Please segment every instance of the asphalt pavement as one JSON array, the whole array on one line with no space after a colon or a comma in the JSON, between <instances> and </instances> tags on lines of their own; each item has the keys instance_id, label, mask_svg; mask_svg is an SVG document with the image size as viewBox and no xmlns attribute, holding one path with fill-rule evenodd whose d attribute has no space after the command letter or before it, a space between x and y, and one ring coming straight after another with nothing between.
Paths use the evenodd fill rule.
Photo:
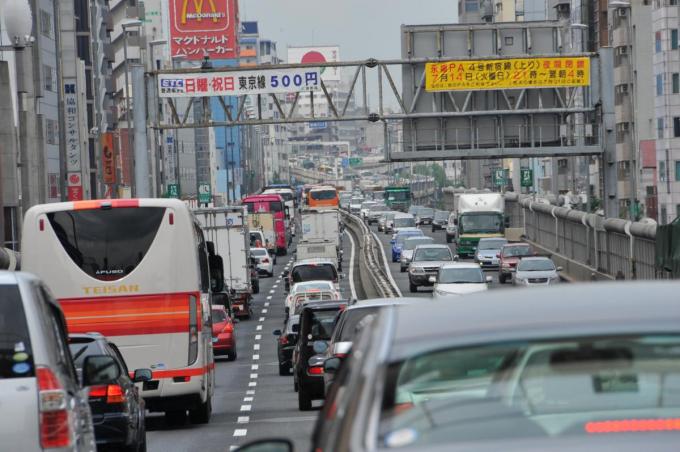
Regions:
<instances>
[{"instance_id":1,"label":"asphalt pavement","mask_svg":"<svg viewBox=\"0 0 680 452\"><path fill-rule=\"evenodd\" d=\"M232 363L218 356L216 364L216 382L211 423L204 425L192 425L188 423L180 427L170 427L166 425L162 414L150 414L147 418L147 430L148 450L155 452L193 451L225 451L254 440L275 437L294 440L296 451L307 451L310 447L309 439L318 413L319 401L314 402L315 410L304 412L298 410L297 393L293 390L293 376L279 376L276 341L273 331L283 327L285 293L281 273L288 268L292 259L292 253L285 257L278 257L273 278L260 278L260 293L254 296L253 307L254 316L249 320L243 320L235 325L238 358ZM351 242L345 238L343 245L345 260L344 277L340 280L341 293L349 298L351 293L350 278Z\"/></svg>"}]
</instances>

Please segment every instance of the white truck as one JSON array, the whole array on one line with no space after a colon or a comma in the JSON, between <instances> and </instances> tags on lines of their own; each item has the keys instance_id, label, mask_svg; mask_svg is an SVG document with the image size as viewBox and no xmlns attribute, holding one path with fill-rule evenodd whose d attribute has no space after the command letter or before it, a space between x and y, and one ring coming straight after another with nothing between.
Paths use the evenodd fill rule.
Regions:
<instances>
[{"instance_id":1,"label":"white truck","mask_svg":"<svg viewBox=\"0 0 680 452\"><path fill-rule=\"evenodd\" d=\"M274 223L274 217L272 213L252 213L248 215L247 223L250 231L260 231L264 236L265 241L261 245L269 250L271 254L276 251L276 235Z\"/></svg>"},{"instance_id":2,"label":"white truck","mask_svg":"<svg viewBox=\"0 0 680 452\"><path fill-rule=\"evenodd\" d=\"M323 242L327 241L333 243L339 251L341 244L341 224L339 211L334 209L321 210L311 209L307 209L302 212L301 217L301 240L312 242Z\"/></svg>"},{"instance_id":3,"label":"white truck","mask_svg":"<svg viewBox=\"0 0 680 452\"><path fill-rule=\"evenodd\" d=\"M193 211L204 232L206 241L213 243L215 254L222 258L225 284L229 291L231 302L231 306L235 315L240 316L250 316L250 304L253 292L253 285L251 277L248 215L245 207L240 206L216 208L198 209Z\"/></svg>"},{"instance_id":4,"label":"white truck","mask_svg":"<svg viewBox=\"0 0 680 452\"><path fill-rule=\"evenodd\" d=\"M504 199L501 193L482 193L478 194L459 194L455 220L457 226L456 235L456 248L458 256L469 256L474 255L480 238L495 237L504 237L505 233L506 221L504 213Z\"/></svg>"},{"instance_id":5,"label":"white truck","mask_svg":"<svg viewBox=\"0 0 680 452\"><path fill-rule=\"evenodd\" d=\"M312 241L300 240L297 245L297 249L295 255L295 259L298 261L309 259L329 259L335 263L338 271L342 271L342 251L337 248L336 245L329 241L325 240L310 240Z\"/></svg>"}]
</instances>

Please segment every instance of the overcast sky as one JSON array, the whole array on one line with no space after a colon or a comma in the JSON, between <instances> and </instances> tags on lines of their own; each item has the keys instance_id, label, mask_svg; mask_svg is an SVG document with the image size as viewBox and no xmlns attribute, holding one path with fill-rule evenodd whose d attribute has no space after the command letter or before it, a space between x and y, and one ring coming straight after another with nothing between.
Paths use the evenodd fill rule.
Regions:
<instances>
[{"instance_id":1,"label":"overcast sky","mask_svg":"<svg viewBox=\"0 0 680 452\"><path fill-rule=\"evenodd\" d=\"M240 15L242 21L259 21L260 38L269 39L277 42L279 57L286 58L286 46L329 45L339 44L341 59L346 61L369 58L400 58L400 25L409 24L453 23L457 21L457 0L240 0Z\"/></svg>"}]
</instances>

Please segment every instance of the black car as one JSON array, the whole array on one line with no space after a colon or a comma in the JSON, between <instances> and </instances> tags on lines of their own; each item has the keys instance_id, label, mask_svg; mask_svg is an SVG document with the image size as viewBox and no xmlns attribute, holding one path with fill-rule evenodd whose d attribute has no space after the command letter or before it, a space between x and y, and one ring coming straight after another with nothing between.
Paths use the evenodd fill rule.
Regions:
<instances>
[{"instance_id":1,"label":"black car","mask_svg":"<svg viewBox=\"0 0 680 452\"><path fill-rule=\"evenodd\" d=\"M425 207L421 207L417 209L416 218L416 223L419 225L432 224L435 215L435 211L433 208Z\"/></svg>"},{"instance_id":2,"label":"black car","mask_svg":"<svg viewBox=\"0 0 680 452\"><path fill-rule=\"evenodd\" d=\"M320 301L307 303L302 309L299 317L299 334L297 343L293 353L293 364L294 386L298 393L298 404L300 410L311 410L313 400L324 399L324 393L323 364L326 358L322 355L326 350L327 346L323 348L318 348L326 343L331 337L339 312L347 307L348 301Z\"/></svg>"},{"instance_id":3,"label":"black car","mask_svg":"<svg viewBox=\"0 0 680 452\"><path fill-rule=\"evenodd\" d=\"M448 211L436 210L434 216L432 223L432 232L439 230L445 229L448 224L448 221L450 214Z\"/></svg>"},{"instance_id":4,"label":"black car","mask_svg":"<svg viewBox=\"0 0 680 452\"><path fill-rule=\"evenodd\" d=\"M272 333L278 337L277 342L277 349L279 368L279 375L290 375L292 366L292 356L298 339L299 325L299 315L292 315L287 318L283 330L276 330Z\"/></svg>"},{"instance_id":5,"label":"black car","mask_svg":"<svg viewBox=\"0 0 680 452\"><path fill-rule=\"evenodd\" d=\"M113 357L119 368L119 376L114 384L91 387L89 393L89 404L91 408L97 446L115 446L137 451L146 450L145 411L144 401L134 383L139 382L150 381L152 377L152 371L148 369L136 369L132 380L125 362L117 347L103 336L96 333L88 334L73 334L69 336L69 346L78 375L82 375L82 368L87 357L105 355Z\"/></svg>"}]
</instances>

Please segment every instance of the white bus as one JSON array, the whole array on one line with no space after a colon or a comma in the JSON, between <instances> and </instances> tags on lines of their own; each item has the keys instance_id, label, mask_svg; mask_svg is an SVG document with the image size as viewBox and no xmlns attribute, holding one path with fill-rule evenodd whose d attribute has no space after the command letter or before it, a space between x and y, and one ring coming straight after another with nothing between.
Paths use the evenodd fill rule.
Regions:
<instances>
[{"instance_id":1,"label":"white bus","mask_svg":"<svg viewBox=\"0 0 680 452\"><path fill-rule=\"evenodd\" d=\"M22 268L39 276L51 289L63 308L70 333L98 332L106 336L119 347L130 369L152 368L153 378L139 386L148 410L164 412L169 423L182 422L188 411L192 423L208 423L212 409L211 399L214 389L214 363L211 328L210 270L207 246L201 228L184 202L172 199L122 199L55 203L32 207L25 215L22 240Z\"/></svg>"}]
</instances>

